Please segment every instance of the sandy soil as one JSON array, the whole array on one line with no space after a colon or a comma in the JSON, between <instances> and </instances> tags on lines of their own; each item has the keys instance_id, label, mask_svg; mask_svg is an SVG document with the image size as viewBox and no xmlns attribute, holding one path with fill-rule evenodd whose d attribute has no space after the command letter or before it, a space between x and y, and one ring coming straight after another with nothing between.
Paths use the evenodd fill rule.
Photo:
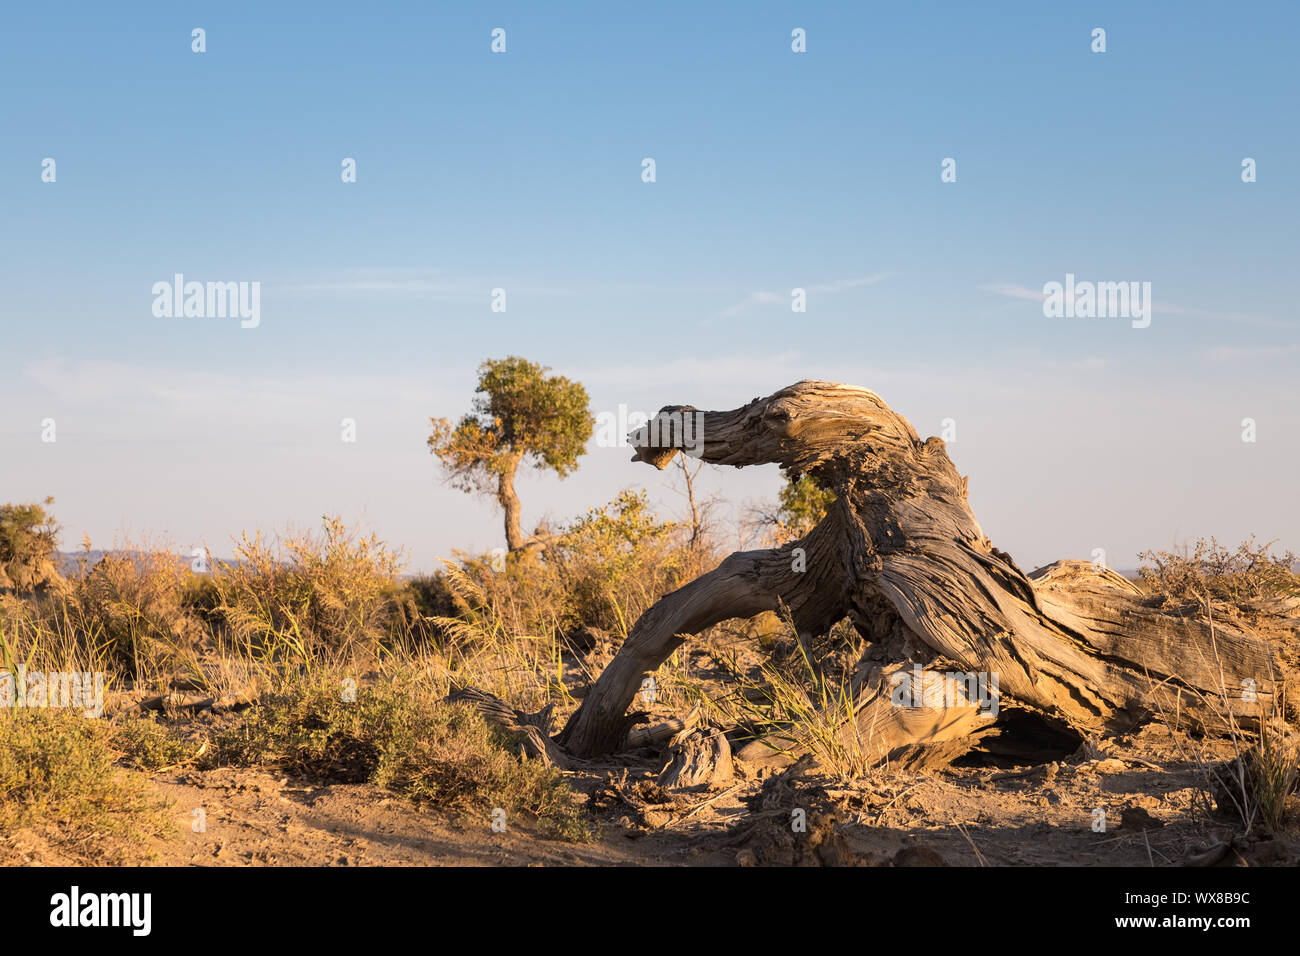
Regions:
<instances>
[{"instance_id":1,"label":"sandy soil","mask_svg":"<svg viewBox=\"0 0 1300 956\"><path fill-rule=\"evenodd\" d=\"M573 844L543 838L525 821L507 821L506 832L492 832L488 807L480 819L453 819L366 784L316 784L256 770L177 771L146 775L150 786L172 801L177 834L132 851L127 861L178 866L317 865L517 866L846 865L1185 865L1213 847L1213 865L1294 865L1300 861L1300 839L1232 840L1233 819L1198 806L1199 774L1187 741L1156 723L1129 737L1101 742L1099 750L1023 767L956 766L937 771L881 772L849 786L806 771L751 771L739 763L733 783L711 792L669 795L653 784L659 761L650 753L569 774L576 792L590 809L599 831L593 843ZM38 832L26 830L0 837L0 858L9 863L35 865L75 864ZM195 808L203 808L205 830L194 830ZM1095 829L1101 808L1106 812L1105 830Z\"/></svg>"}]
</instances>

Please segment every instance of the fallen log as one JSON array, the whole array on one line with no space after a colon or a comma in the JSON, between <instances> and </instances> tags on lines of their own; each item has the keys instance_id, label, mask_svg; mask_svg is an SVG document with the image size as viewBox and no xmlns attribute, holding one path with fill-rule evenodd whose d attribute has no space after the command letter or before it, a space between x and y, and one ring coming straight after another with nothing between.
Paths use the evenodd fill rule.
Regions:
<instances>
[{"instance_id":1,"label":"fallen log","mask_svg":"<svg viewBox=\"0 0 1300 956\"><path fill-rule=\"evenodd\" d=\"M791 477L805 474L836 495L824 518L803 537L778 548L733 553L714 570L657 601L640 619L556 739L568 752L583 756L611 752L624 742L632 719L625 713L642 681L690 637L723 620L788 607L798 633L823 633L846 615L868 641L893 617L924 647L931 662L996 678L1000 693L1084 731L1119 730L1163 712L1211 729L1227 719L1248 721L1275 704L1284 685L1295 683L1295 644L1280 645L1237 626L1165 611L1119 574L1082 562L1058 562L1028 576L984 535L967 501L967 479L958 474L939 438L922 441L911 425L869 390L829 382L803 381L732 411L700 412L690 406L669 406L632 437L637 459L663 469L684 449L707 462L738 467L776 462ZM856 731L880 734L870 744L885 754L905 745L949 738L978 725L969 713L919 716L894 713L885 688L859 686L864 698Z\"/></svg>"}]
</instances>

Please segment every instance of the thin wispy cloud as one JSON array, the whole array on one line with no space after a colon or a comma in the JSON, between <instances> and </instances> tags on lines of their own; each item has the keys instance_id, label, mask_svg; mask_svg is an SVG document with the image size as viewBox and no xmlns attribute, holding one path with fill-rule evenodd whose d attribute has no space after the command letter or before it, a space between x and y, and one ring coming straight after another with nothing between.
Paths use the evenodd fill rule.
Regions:
<instances>
[{"instance_id":1,"label":"thin wispy cloud","mask_svg":"<svg viewBox=\"0 0 1300 956\"><path fill-rule=\"evenodd\" d=\"M1277 318L1237 312L1227 312L1186 307L1156 299L1150 304L1153 316L1170 315L1229 322L1273 328L1295 328L1295 323ZM1006 297L1042 303L1047 297L1043 290L1005 282L997 282L979 286L977 290Z\"/></svg>"},{"instance_id":2,"label":"thin wispy cloud","mask_svg":"<svg viewBox=\"0 0 1300 956\"><path fill-rule=\"evenodd\" d=\"M806 377L807 359L801 352L789 351L769 354L680 356L656 365L653 383L646 383L640 390L658 392L669 387L706 385L712 391L743 395L757 387L771 391ZM578 371L581 381L607 390L626 389L628 382L643 382L645 378L637 373L645 366L601 363ZM662 403L683 399L664 392Z\"/></svg>"},{"instance_id":3,"label":"thin wispy cloud","mask_svg":"<svg viewBox=\"0 0 1300 956\"><path fill-rule=\"evenodd\" d=\"M1245 346L1219 346L1206 351L1206 356L1213 360L1226 361L1249 359L1273 359L1300 353L1300 344L1284 344L1282 345Z\"/></svg>"},{"instance_id":4,"label":"thin wispy cloud","mask_svg":"<svg viewBox=\"0 0 1300 956\"><path fill-rule=\"evenodd\" d=\"M290 295L302 294L306 295L325 294L407 294L450 295L465 294L465 290L459 290L445 284L424 280L376 280L356 280L302 284L282 287L281 291Z\"/></svg>"},{"instance_id":5,"label":"thin wispy cloud","mask_svg":"<svg viewBox=\"0 0 1300 956\"><path fill-rule=\"evenodd\" d=\"M1034 289L1009 283L992 283L977 287L979 291L988 292L1007 297L1041 302L1045 300L1046 296L1041 290Z\"/></svg>"},{"instance_id":6,"label":"thin wispy cloud","mask_svg":"<svg viewBox=\"0 0 1300 956\"><path fill-rule=\"evenodd\" d=\"M487 276L451 276L436 270L419 270L375 268L332 272L328 278L311 277L269 285L278 293L292 297L348 296L446 298L452 299L487 298L496 287L523 294L569 296L578 294L574 289L535 285L531 281Z\"/></svg>"},{"instance_id":7,"label":"thin wispy cloud","mask_svg":"<svg viewBox=\"0 0 1300 956\"><path fill-rule=\"evenodd\" d=\"M1271 328L1295 328L1294 322L1272 317L1233 312L1224 312L1184 307L1155 300L1152 306L1153 314L1167 314L1252 325Z\"/></svg>"},{"instance_id":8,"label":"thin wispy cloud","mask_svg":"<svg viewBox=\"0 0 1300 956\"><path fill-rule=\"evenodd\" d=\"M29 362L22 369L19 389L25 400L56 401L59 406L78 410L78 415L111 418L146 433L160 420L218 418L227 423L264 425L269 422L322 420L339 404L380 401L392 408L429 408L431 399L440 395L446 403L460 398L452 389L394 376L319 374L304 370L284 375L266 376L185 368L150 366L117 361L52 358Z\"/></svg>"},{"instance_id":9,"label":"thin wispy cloud","mask_svg":"<svg viewBox=\"0 0 1300 956\"><path fill-rule=\"evenodd\" d=\"M751 293L742 300L723 309L720 314L721 317L732 317L755 305L765 305L788 304L791 300L791 290L781 291L760 290ZM879 273L874 275L844 279L801 287L810 296L839 293L846 290L874 285L889 277L891 273Z\"/></svg>"}]
</instances>

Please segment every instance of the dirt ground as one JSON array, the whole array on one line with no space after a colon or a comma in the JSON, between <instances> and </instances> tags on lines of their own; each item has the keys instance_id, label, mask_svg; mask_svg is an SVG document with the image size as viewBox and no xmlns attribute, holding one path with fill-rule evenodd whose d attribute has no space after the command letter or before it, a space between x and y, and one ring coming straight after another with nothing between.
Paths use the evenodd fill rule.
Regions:
<instances>
[{"instance_id":1,"label":"dirt ground","mask_svg":"<svg viewBox=\"0 0 1300 956\"><path fill-rule=\"evenodd\" d=\"M1132 736L1105 741L1063 759L1017 767L952 766L936 771L882 771L849 786L807 770L751 770L738 761L734 782L709 792L669 795L653 782L660 761L650 752L568 773L576 793L589 807L598 832L592 843L576 844L541 838L527 821L506 821L505 832L493 832L488 808L480 819L454 819L367 784L316 784L256 770L173 771L147 775L149 785L171 801L177 832L129 851L126 862L182 866L501 866L869 865L1036 866L1294 865L1300 861L1300 839L1233 840L1233 817L1207 809L1187 740L1153 723ZM11 865L73 864L36 830L0 835L0 858Z\"/></svg>"}]
</instances>

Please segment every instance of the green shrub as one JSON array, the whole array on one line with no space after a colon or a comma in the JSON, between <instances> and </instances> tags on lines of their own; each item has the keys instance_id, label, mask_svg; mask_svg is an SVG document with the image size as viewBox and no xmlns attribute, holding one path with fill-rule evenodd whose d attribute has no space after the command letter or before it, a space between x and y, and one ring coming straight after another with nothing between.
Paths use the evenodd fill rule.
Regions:
<instances>
[{"instance_id":1,"label":"green shrub","mask_svg":"<svg viewBox=\"0 0 1300 956\"><path fill-rule=\"evenodd\" d=\"M0 834L18 827L37 827L66 850L88 859L115 859L122 843L140 843L147 836L163 836L172 828L163 800L150 792L144 782L117 770L108 725L64 710L26 709L0 714Z\"/></svg>"},{"instance_id":2,"label":"green shrub","mask_svg":"<svg viewBox=\"0 0 1300 956\"><path fill-rule=\"evenodd\" d=\"M127 766L153 771L180 765L193 758L197 749L193 743L178 736L168 728L148 718L131 717L113 727L112 744Z\"/></svg>"},{"instance_id":3,"label":"green shrub","mask_svg":"<svg viewBox=\"0 0 1300 956\"><path fill-rule=\"evenodd\" d=\"M779 492L777 517L781 525L788 529L795 536L801 536L821 521L830 505L835 499L834 493L820 487L810 475L804 474L795 479L788 479Z\"/></svg>"},{"instance_id":4,"label":"green shrub","mask_svg":"<svg viewBox=\"0 0 1300 956\"><path fill-rule=\"evenodd\" d=\"M53 504L53 498L46 498L42 504L17 505L10 503L0 506L0 591L9 590L28 592L62 582L56 563L59 527L44 509Z\"/></svg>"},{"instance_id":5,"label":"green shrub","mask_svg":"<svg viewBox=\"0 0 1300 956\"><path fill-rule=\"evenodd\" d=\"M606 506L590 509L585 516L570 525L547 558L557 573L562 594L559 625L566 630L586 625L626 634L639 616L663 594L675 589L695 575L695 556L686 546L679 525L659 520L651 511L646 492L625 490Z\"/></svg>"},{"instance_id":6,"label":"green shrub","mask_svg":"<svg viewBox=\"0 0 1300 956\"><path fill-rule=\"evenodd\" d=\"M271 765L298 776L335 782L370 782L442 809L488 819L493 809L502 808L511 816L522 812L535 819L543 833L571 840L587 839L588 827L561 773L536 761L517 758L520 742L492 726L473 708L436 700L416 686L403 681L356 690L355 701L346 701L339 685L297 683L253 708L241 725L217 736L210 764Z\"/></svg>"}]
</instances>

